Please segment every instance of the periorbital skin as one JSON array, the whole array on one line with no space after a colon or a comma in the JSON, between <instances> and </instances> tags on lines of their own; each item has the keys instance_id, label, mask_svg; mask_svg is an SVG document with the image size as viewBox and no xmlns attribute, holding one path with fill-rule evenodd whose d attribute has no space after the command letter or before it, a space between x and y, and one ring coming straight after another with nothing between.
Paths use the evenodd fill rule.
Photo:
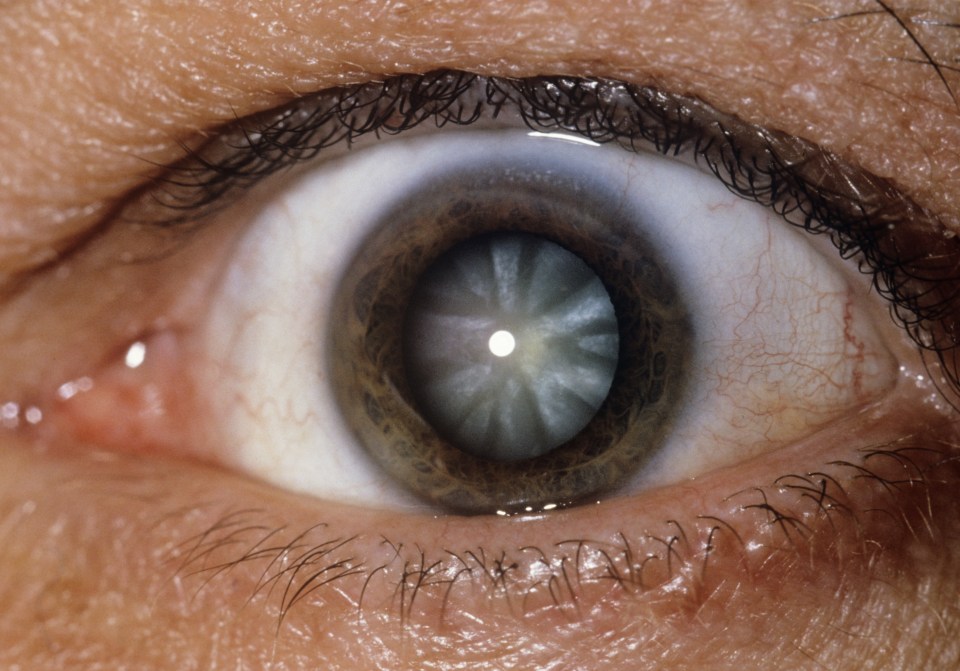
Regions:
<instances>
[{"instance_id":1,"label":"periorbital skin","mask_svg":"<svg viewBox=\"0 0 960 671\"><path fill-rule=\"evenodd\" d=\"M0 668L254 668L367 670L549 668L658 669L951 669L960 661L960 469L954 387L941 395L934 351L927 368L857 265L810 236L748 235L764 206L659 180L670 164L629 160L627 196L649 187L702 216L655 218L681 243L668 251L700 251L700 264L667 255L698 332L686 404L640 483L580 505L521 514L460 516L394 505L395 479L362 467L367 452L336 424L339 405L322 406L328 311L321 309L374 218L365 216L395 184L449 153L486 165L491 152L462 154L460 142L428 123L422 138L437 148L415 164L408 159L421 144L389 134L336 165L326 159L262 183L265 208L219 201L216 215L164 230L159 249L114 210L132 193L151 199L186 172L165 169L239 119L256 132L256 114L333 87L449 68L519 79L540 75L614 79L695 98L728 116L723 128L738 147L775 129L833 153L778 154L790 170L810 167L807 195L868 214L870 232L896 231L904 258L887 277L936 281L936 290L910 294L936 307L945 335L958 316L957 237L960 196L960 72L955 72L960 5L953 0L781 2L735 0L342 2L338 1L11 0L0 4L0 139L0 275L11 277L0 313L0 405L42 409L43 421L0 432ZM110 402L154 387L163 398L206 401L178 415L164 405ZM847 196L845 177L865 171L890 181L876 197ZM617 277L586 256L593 247L559 241L601 274L623 324ZM123 231L143 241L147 254L131 264L111 235ZM736 151L729 165L754 175L755 154ZM133 342L146 344L146 360L131 369L124 358ZM60 386L88 378L95 386L62 401ZM190 435L162 431L178 416ZM897 208L900 198L914 199L920 209ZM760 131L730 126L731 115Z\"/></svg>"}]
</instances>

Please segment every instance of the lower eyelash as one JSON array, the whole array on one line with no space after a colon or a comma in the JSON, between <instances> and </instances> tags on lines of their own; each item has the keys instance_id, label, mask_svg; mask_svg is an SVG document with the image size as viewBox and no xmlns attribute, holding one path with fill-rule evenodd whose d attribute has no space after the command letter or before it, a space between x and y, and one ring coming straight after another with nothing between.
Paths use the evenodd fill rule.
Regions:
<instances>
[{"instance_id":1,"label":"lower eyelash","mask_svg":"<svg viewBox=\"0 0 960 671\"><path fill-rule=\"evenodd\" d=\"M925 353L933 354L940 374L931 376L937 384L960 394L960 247L950 231L886 181L855 167L810 142L748 123L716 110L700 100L614 80L558 76L523 79L488 78L460 71L439 71L424 75L402 75L379 82L323 91L274 110L229 124L210 142L167 171L143 197L153 204L147 220L170 228L198 222L253 185L275 173L352 144L366 136L394 135L429 125L440 127L488 123L510 117L534 130L565 130L601 143L616 143L630 151L656 151L665 155L688 156L717 176L733 193L774 210L788 222L811 233L828 235L844 259L855 259L863 273L872 275L874 288L890 303L894 318ZM120 220L141 221L134 206Z\"/></svg>"},{"instance_id":2,"label":"lower eyelash","mask_svg":"<svg viewBox=\"0 0 960 671\"><path fill-rule=\"evenodd\" d=\"M941 533L935 509L949 519L954 503L950 490L957 474L944 478L943 469L957 464L947 445L927 445L908 439L859 450L859 461L833 461L814 473L784 475L768 484L729 495L731 514L666 520L660 529L637 536L620 531L616 542L577 538L562 539L550 547L423 549L386 536L374 541L385 549L387 561L373 565L357 558L368 554L359 544L372 539L337 534L323 523L300 530L277 525L260 510L232 510L221 514L211 526L179 543L166 558L185 585L199 591L217 589L220 580L249 585L248 603L261 596L276 606L278 633L297 606L330 590L355 594L357 619L363 619L369 593L389 594L393 619L405 626L426 614L414 607L418 600L439 602L440 622L422 622L429 627L442 626L451 592L469 583L525 615L532 595L543 589L550 609L565 617L580 617L581 601L595 585L602 598L655 599L662 603L682 594L676 606L696 612L721 584L711 573L719 563L732 562L760 582L771 556L802 558L826 569L854 561L868 574L879 557L887 557L895 539L927 537L935 542ZM163 516L162 527L190 528L184 516L195 511ZM237 572L248 570L255 579L238 582ZM535 563L539 570L524 572L520 567Z\"/></svg>"}]
</instances>

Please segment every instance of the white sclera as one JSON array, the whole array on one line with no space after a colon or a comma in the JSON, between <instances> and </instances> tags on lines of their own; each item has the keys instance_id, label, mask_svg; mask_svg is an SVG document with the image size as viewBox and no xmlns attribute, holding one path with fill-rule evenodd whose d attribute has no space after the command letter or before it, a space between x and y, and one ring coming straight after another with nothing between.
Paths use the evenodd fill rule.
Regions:
<instances>
[{"instance_id":1,"label":"white sclera","mask_svg":"<svg viewBox=\"0 0 960 671\"><path fill-rule=\"evenodd\" d=\"M297 179L256 213L215 298L203 345L213 363L200 382L217 393L214 423L236 466L284 487L326 498L382 507L420 505L374 465L344 425L325 376L328 316L338 278L380 215L431 178L515 157L541 165L544 173L585 174L612 193L621 194L623 215L644 222L646 237L662 250L661 264L675 275L693 319L696 346L686 398L666 442L635 480L639 483L664 484L730 464L798 438L893 387L897 366L838 266L767 209L733 196L716 178L686 164L651 154L633 154L614 146L591 147L550 134L533 137L523 131L464 131L388 140L324 164Z\"/></svg>"}]
</instances>

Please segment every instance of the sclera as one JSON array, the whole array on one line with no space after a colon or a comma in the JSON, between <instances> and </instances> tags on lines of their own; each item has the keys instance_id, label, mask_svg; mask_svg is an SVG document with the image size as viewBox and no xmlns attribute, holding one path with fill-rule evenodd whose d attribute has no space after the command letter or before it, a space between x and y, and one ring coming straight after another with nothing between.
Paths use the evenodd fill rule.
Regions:
<instances>
[{"instance_id":1,"label":"sclera","mask_svg":"<svg viewBox=\"0 0 960 671\"><path fill-rule=\"evenodd\" d=\"M521 130L448 132L384 141L307 171L258 212L226 275L205 336L210 350L224 353L224 364L199 373L220 393L216 405L234 465L282 486L321 497L379 507L423 506L374 465L343 422L333 398L322 356L327 348L328 319L337 282L364 239L388 209L428 179L515 156L540 162L546 169L584 176L623 197L619 204L627 218L639 209L650 226L644 233L663 251L691 315L698 346L689 364L693 381L662 450L634 480L644 486L665 484L734 462L799 438L893 387L897 369L867 314L857 306L844 276L802 236L769 211L732 195L714 177L679 161L615 147L592 147L562 134L531 134Z\"/></svg>"}]
</instances>

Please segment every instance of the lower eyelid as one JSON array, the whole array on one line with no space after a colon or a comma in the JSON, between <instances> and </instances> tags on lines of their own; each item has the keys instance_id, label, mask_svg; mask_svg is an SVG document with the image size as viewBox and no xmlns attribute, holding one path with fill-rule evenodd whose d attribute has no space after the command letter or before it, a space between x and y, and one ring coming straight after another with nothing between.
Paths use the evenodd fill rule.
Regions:
<instances>
[{"instance_id":1,"label":"lower eyelid","mask_svg":"<svg viewBox=\"0 0 960 671\"><path fill-rule=\"evenodd\" d=\"M53 556L40 554L35 570L77 581L63 591L91 589L87 615L129 608L134 619L141 603L150 603L151 622L173 632L201 629L211 612L232 622L224 642L246 650L279 641L287 651L309 643L320 630L342 647L371 645L385 655L399 654L404 637L415 631L422 645L449 656L466 647L478 653L499 625L532 645L517 657L556 654L555 646L582 633L609 631L641 644L662 626L684 630L691 645L708 633L738 645L736 630L761 615L772 637L795 621L811 622L838 603L866 598L879 577L910 571L910 546L932 544L957 518L952 492L960 477L943 444L955 431L938 413L887 414L866 414L794 448L686 484L536 518L412 518L309 501L224 473L163 459L64 457L39 457L29 466L62 496L35 502L26 520L59 519L68 543L81 550L59 556L57 570L44 564ZM112 578L113 603L107 606L85 553L98 549L102 564L128 567ZM16 469L4 469L4 495L15 501L23 484L10 477ZM855 453L846 445L852 432L876 451ZM900 436L904 424L926 427L923 435ZM64 625L48 610L47 632Z\"/></svg>"}]
</instances>

